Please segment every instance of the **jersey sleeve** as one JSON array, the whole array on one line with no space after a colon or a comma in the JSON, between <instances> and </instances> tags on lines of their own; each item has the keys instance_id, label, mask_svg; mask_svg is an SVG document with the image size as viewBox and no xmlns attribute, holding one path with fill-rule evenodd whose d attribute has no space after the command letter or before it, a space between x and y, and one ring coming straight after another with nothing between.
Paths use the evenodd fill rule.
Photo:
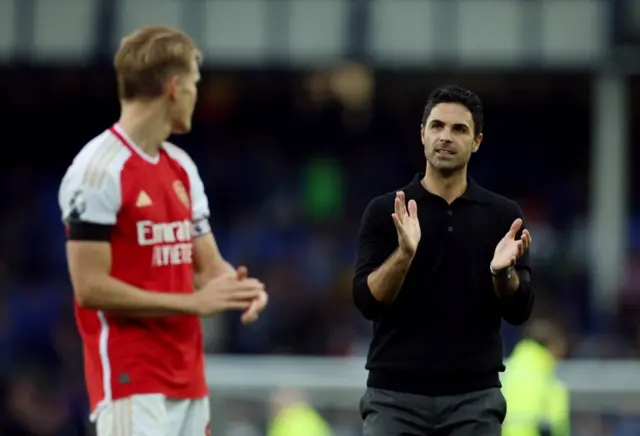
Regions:
<instances>
[{"instance_id":1,"label":"jersey sleeve","mask_svg":"<svg viewBox=\"0 0 640 436\"><path fill-rule=\"evenodd\" d=\"M205 192L205 188L197 167L195 163L186 152L174 145L166 143L165 148L172 158L174 158L180 164L187 174L189 180L192 211L192 216L194 227L194 236L197 237L210 233L211 229L209 221L210 213L208 197Z\"/></svg>"},{"instance_id":2,"label":"jersey sleeve","mask_svg":"<svg viewBox=\"0 0 640 436\"><path fill-rule=\"evenodd\" d=\"M81 165L74 164L69 169L64 177L59 190L59 203L62 214L62 219L68 230L69 238L73 240L109 240L111 228L116 224L117 216L121 206L121 193L120 174L105 168L94 170L90 167L85 168Z\"/></svg>"}]
</instances>

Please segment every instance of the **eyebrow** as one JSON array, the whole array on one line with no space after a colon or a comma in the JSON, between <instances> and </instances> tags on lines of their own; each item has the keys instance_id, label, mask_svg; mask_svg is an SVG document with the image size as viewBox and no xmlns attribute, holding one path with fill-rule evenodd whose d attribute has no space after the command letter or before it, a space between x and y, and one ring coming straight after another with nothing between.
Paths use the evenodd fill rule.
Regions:
<instances>
[{"instance_id":1,"label":"eyebrow","mask_svg":"<svg viewBox=\"0 0 640 436\"><path fill-rule=\"evenodd\" d=\"M471 128L467 123L454 123L453 126L458 127L464 127L468 129L472 129ZM430 124L438 123L439 124L447 124L443 121L438 119L435 119L431 120Z\"/></svg>"}]
</instances>

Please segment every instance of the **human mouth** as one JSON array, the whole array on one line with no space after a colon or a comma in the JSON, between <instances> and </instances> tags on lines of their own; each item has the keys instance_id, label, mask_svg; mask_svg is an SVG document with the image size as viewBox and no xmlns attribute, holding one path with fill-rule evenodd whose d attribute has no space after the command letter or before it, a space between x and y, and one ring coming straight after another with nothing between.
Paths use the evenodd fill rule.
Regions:
<instances>
[{"instance_id":1,"label":"human mouth","mask_svg":"<svg viewBox=\"0 0 640 436\"><path fill-rule=\"evenodd\" d=\"M436 156L441 157L450 157L455 155L457 153L456 152L450 149L438 148L436 148L435 151Z\"/></svg>"}]
</instances>

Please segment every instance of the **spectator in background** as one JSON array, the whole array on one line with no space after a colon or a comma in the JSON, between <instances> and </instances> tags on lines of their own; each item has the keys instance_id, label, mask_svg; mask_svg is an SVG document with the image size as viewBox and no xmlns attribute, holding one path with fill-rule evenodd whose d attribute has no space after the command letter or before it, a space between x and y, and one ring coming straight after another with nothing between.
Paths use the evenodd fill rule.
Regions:
<instances>
[{"instance_id":1,"label":"spectator in background","mask_svg":"<svg viewBox=\"0 0 640 436\"><path fill-rule=\"evenodd\" d=\"M524 338L517 344L507 363L507 369L503 378L503 390L507 403L507 413L503 429L503 436L570 436L570 413L569 392L555 374L557 361L564 358L567 353L567 343L564 333L559 326L548 320L538 319L529 323L525 330Z\"/></svg>"},{"instance_id":2,"label":"spectator in background","mask_svg":"<svg viewBox=\"0 0 640 436\"><path fill-rule=\"evenodd\" d=\"M267 436L331 436L332 432L331 428L321 415L306 401L302 392L295 390L284 389L276 392L272 399L272 408L274 409L273 418L269 426Z\"/></svg>"}]
</instances>

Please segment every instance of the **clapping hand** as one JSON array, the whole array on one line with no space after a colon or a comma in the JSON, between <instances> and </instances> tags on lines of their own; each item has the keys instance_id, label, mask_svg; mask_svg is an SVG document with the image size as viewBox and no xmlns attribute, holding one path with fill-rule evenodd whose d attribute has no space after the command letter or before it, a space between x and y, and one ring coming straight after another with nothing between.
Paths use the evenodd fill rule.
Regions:
<instances>
[{"instance_id":1,"label":"clapping hand","mask_svg":"<svg viewBox=\"0 0 640 436\"><path fill-rule=\"evenodd\" d=\"M521 237L516 240L516 236L523 224L523 220L519 218L514 221L506 235L500 241L496 246L493 259L490 266L493 271L500 271L510 267L514 266L516 262L523 254L527 250L531 243L531 236L528 230L523 230Z\"/></svg>"},{"instance_id":2,"label":"clapping hand","mask_svg":"<svg viewBox=\"0 0 640 436\"><path fill-rule=\"evenodd\" d=\"M251 302L249 306L243 313L241 317L241 321L245 324L249 324L255 322L258 318L260 313L266 306L268 302L268 295L265 290L261 290L258 295ZM237 276L238 280L245 280L248 276L248 269L243 266L237 268Z\"/></svg>"},{"instance_id":3,"label":"clapping hand","mask_svg":"<svg viewBox=\"0 0 640 436\"><path fill-rule=\"evenodd\" d=\"M410 200L407 207L404 191L398 191L396 195L392 217L397 231L399 247L402 252L411 256L415 255L419 243L421 238L421 231L418 216L417 205L415 200Z\"/></svg>"}]
</instances>

